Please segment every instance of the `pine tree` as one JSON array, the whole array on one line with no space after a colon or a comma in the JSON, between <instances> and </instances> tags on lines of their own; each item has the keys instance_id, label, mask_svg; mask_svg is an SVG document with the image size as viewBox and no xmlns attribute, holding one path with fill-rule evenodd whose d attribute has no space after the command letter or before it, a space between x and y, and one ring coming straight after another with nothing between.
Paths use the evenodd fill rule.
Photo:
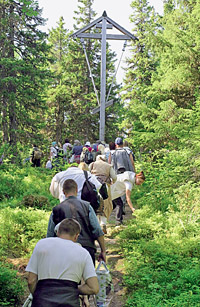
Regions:
<instances>
[{"instance_id":1,"label":"pine tree","mask_svg":"<svg viewBox=\"0 0 200 307\"><path fill-rule=\"evenodd\" d=\"M18 141L23 143L29 137L37 139L37 135L40 130L42 121L40 110L44 110L45 107L43 99L44 88L48 75L45 68L47 57L46 58L47 46L45 40L47 35L39 30L37 26L41 26L45 22L41 15L41 11L38 6L37 2L24 0L19 2L12 0L1 0L0 7L1 16L0 23L0 31L1 35L0 48L0 64L1 68L0 75L0 95L2 103L2 112L3 116L1 120L2 133L4 142L9 142L10 145L16 145Z\"/></svg>"},{"instance_id":2,"label":"pine tree","mask_svg":"<svg viewBox=\"0 0 200 307\"><path fill-rule=\"evenodd\" d=\"M57 27L50 30L48 40L51 47L50 52L51 58L53 59L53 63L50 63L50 68L54 77L47 93L48 97L47 101L48 101L47 126L47 134L52 141L53 139L62 144L63 138L67 136L63 134L66 133L66 127L64 123L67 112L68 106L68 102L70 95L70 90L67 84L68 84L67 70L65 64L65 59L68 53L69 36L68 29L66 31L63 17L60 18L57 24Z\"/></svg>"},{"instance_id":3,"label":"pine tree","mask_svg":"<svg viewBox=\"0 0 200 307\"><path fill-rule=\"evenodd\" d=\"M126 111L124 114L124 120L122 125L130 138L134 134L134 144L138 149L142 144L140 137L140 134L146 131L145 120L141 120L143 116L151 116L151 109L153 106L149 100L148 92L151 85L151 78L156 69L157 64L157 60L155 57L154 47L155 33L160 29L159 20L159 16L156 15L153 8L149 5L147 0L138 0L132 1L131 5L133 12L130 19L134 26L133 31L134 35L139 39L132 42L132 52L131 56L127 61L128 66L125 78L125 84L122 97L126 107Z\"/></svg>"}]
</instances>

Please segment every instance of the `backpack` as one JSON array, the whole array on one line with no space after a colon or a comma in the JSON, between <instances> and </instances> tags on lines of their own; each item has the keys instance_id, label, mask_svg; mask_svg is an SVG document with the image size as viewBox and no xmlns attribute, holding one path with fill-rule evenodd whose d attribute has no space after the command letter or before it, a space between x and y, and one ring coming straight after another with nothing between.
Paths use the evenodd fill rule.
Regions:
<instances>
[{"instance_id":1,"label":"backpack","mask_svg":"<svg viewBox=\"0 0 200 307\"><path fill-rule=\"evenodd\" d=\"M37 160L42 158L42 152L37 148L35 148L34 151L34 159L38 159Z\"/></svg>"},{"instance_id":2,"label":"backpack","mask_svg":"<svg viewBox=\"0 0 200 307\"><path fill-rule=\"evenodd\" d=\"M91 164L89 163L93 162L93 154L89 151L87 151L84 153L83 160L86 164Z\"/></svg>"},{"instance_id":3,"label":"backpack","mask_svg":"<svg viewBox=\"0 0 200 307\"><path fill-rule=\"evenodd\" d=\"M85 179L86 179L83 185L82 191L81 194L81 199L86 201L90 202L91 205L95 211L99 208L100 204L100 198L96 189L95 185L91 182L88 179L88 175L87 171L84 171Z\"/></svg>"}]
</instances>

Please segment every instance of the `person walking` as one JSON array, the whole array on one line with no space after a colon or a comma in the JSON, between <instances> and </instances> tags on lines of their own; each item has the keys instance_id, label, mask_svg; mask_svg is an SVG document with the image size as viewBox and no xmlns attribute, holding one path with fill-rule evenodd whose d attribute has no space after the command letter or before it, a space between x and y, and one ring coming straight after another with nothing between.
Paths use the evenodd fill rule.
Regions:
<instances>
[{"instance_id":1,"label":"person walking","mask_svg":"<svg viewBox=\"0 0 200 307\"><path fill-rule=\"evenodd\" d=\"M118 137L115 140L115 144L116 148L112 155L109 156L109 160L108 161L113 167L116 172L116 174L121 174L125 172L126 171L130 171L135 173L135 166L133 158L133 156L126 151L123 147L123 142L122 138ZM122 196L122 198L120 197L113 200L113 208L116 208L116 225L122 224L124 209L123 199L126 198Z\"/></svg>"},{"instance_id":2,"label":"person walking","mask_svg":"<svg viewBox=\"0 0 200 307\"><path fill-rule=\"evenodd\" d=\"M43 239L38 242L35 247L26 269L28 273L28 286L30 291L33 295L32 307L62 307L66 306L71 307L80 307L79 294L86 295L97 294L99 290L98 282L93 263L88 251L76 243L77 240L81 232L81 226L75 219L67 218L62 220L58 228L57 237ZM83 278L84 283L80 285L79 284Z\"/></svg>"},{"instance_id":3,"label":"person walking","mask_svg":"<svg viewBox=\"0 0 200 307\"><path fill-rule=\"evenodd\" d=\"M71 179L66 179L63 185L63 192L65 195L66 199L58 205L54 207L50 216L49 220L47 233L47 237L51 237L55 236L55 226L60 223L63 219L68 218L74 218L80 223L81 227L81 231L79 236L77 242L81 244L84 248L88 250L95 264L95 255L96 251L95 240L97 240L100 246L101 252L98 259L101 260L106 261L106 255L104 238L104 234L100 226L95 213L93 209L88 202L81 200L77 198L78 186L75 181Z\"/></svg>"},{"instance_id":4,"label":"person walking","mask_svg":"<svg viewBox=\"0 0 200 307\"><path fill-rule=\"evenodd\" d=\"M75 162L79 164L80 162L80 157L83 147L80 142L79 140L75 140L74 143L73 149L72 150L73 162Z\"/></svg>"},{"instance_id":5,"label":"person walking","mask_svg":"<svg viewBox=\"0 0 200 307\"><path fill-rule=\"evenodd\" d=\"M40 167L41 163L41 159L43 155L41 150L36 146L38 145L33 144L33 149L31 155L30 160L32 164L31 166L36 167Z\"/></svg>"},{"instance_id":6,"label":"person walking","mask_svg":"<svg viewBox=\"0 0 200 307\"><path fill-rule=\"evenodd\" d=\"M52 179L50 187L50 191L53 197L54 197L60 200L60 202L64 201L66 198L63 192L63 186L64 182L68 179L72 179L76 182L78 186L78 190L77 197L79 199L81 199L81 197L83 186L86 180L85 175L83 169L85 168L80 168L76 166L71 166L65 171L60 172L55 175ZM95 185L97 192L100 189L102 184L97 180L97 178L88 171L87 173L88 175L88 180ZM81 163L81 165L85 165L85 163Z\"/></svg>"},{"instance_id":7,"label":"person walking","mask_svg":"<svg viewBox=\"0 0 200 307\"><path fill-rule=\"evenodd\" d=\"M101 226L105 234L107 233L106 225L111 213L113 209L113 205L112 204L110 187L111 183L114 183L117 179L117 177L114 170L112 166L106 162L106 156L104 155L99 155L98 157L97 155L97 160L89 165L89 169L91 173L95 175L96 177L102 184L106 190L107 194L107 198L103 199L101 199L101 203L100 207L97 211L97 216L99 220Z\"/></svg>"}]
</instances>

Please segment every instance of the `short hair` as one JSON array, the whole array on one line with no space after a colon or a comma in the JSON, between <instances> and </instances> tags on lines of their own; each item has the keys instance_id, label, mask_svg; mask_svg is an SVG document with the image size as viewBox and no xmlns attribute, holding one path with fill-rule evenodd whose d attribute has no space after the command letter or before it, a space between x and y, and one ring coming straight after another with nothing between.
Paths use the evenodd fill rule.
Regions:
<instances>
[{"instance_id":1,"label":"short hair","mask_svg":"<svg viewBox=\"0 0 200 307\"><path fill-rule=\"evenodd\" d=\"M64 193L75 192L78 188L77 183L72 179L69 179L65 180L65 181L63 185L63 191Z\"/></svg>"},{"instance_id":2,"label":"short hair","mask_svg":"<svg viewBox=\"0 0 200 307\"><path fill-rule=\"evenodd\" d=\"M142 171L136 175L138 176L136 177L139 177L143 180L145 181L146 178L143 171Z\"/></svg>"},{"instance_id":3,"label":"short hair","mask_svg":"<svg viewBox=\"0 0 200 307\"><path fill-rule=\"evenodd\" d=\"M65 143L69 143L69 139L67 137L65 140Z\"/></svg>"},{"instance_id":4,"label":"short hair","mask_svg":"<svg viewBox=\"0 0 200 307\"><path fill-rule=\"evenodd\" d=\"M58 234L63 234L65 233L71 235L69 236L73 236L80 233L81 231L81 227L78 221L74 219L70 218L65 218L67 219L62 220L59 226L58 230Z\"/></svg>"},{"instance_id":5,"label":"short hair","mask_svg":"<svg viewBox=\"0 0 200 307\"><path fill-rule=\"evenodd\" d=\"M116 147L114 142L110 142L109 145L110 150L115 150L115 146Z\"/></svg>"}]
</instances>

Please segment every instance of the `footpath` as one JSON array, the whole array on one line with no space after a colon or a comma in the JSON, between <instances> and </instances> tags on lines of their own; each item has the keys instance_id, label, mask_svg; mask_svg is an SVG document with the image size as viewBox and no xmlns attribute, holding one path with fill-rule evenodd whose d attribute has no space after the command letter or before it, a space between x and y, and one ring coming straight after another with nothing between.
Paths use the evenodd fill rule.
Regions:
<instances>
[{"instance_id":1,"label":"footpath","mask_svg":"<svg viewBox=\"0 0 200 307\"><path fill-rule=\"evenodd\" d=\"M123 256L120 254L119 239L116 238L118 232L125 227L126 223L126 221L131 219L133 218L132 213L132 212L127 204L125 209L126 213L124 216L124 219L125 225L119 226L115 226L115 209L112 213L110 217L109 222L107 226L107 233L105 236L107 255L107 265L111 273L113 283L114 287L114 294L111 302L109 306L110 307L121 307L125 306L126 294L125 290L126 290L123 285L124 263ZM94 303L93 305L91 301L90 303L90 307L94 307Z\"/></svg>"}]
</instances>

